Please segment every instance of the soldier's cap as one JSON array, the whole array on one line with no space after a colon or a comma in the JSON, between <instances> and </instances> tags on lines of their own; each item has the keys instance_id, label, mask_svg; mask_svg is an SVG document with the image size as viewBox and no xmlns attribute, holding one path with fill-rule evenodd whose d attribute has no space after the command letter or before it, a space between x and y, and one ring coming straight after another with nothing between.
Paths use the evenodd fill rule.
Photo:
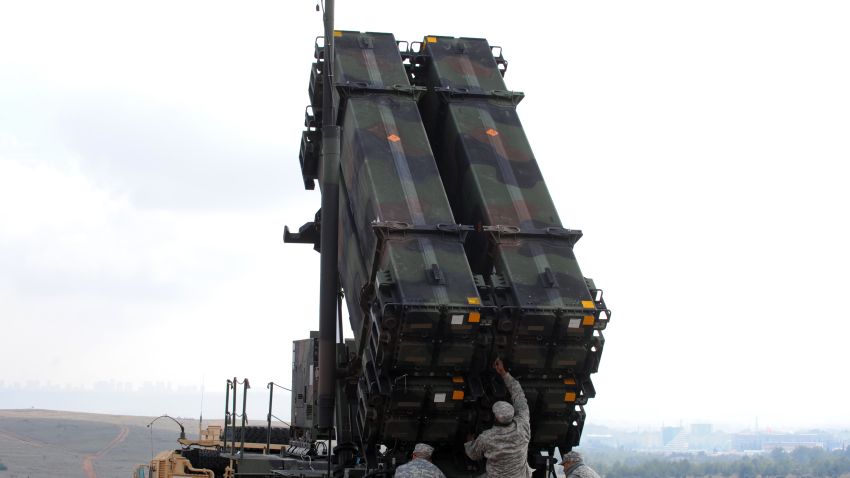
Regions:
<instances>
[{"instance_id":1,"label":"soldier's cap","mask_svg":"<svg viewBox=\"0 0 850 478\"><path fill-rule=\"evenodd\" d=\"M575 451L571 451L561 456L562 458L561 465L570 463L574 463L578 462L579 463L583 462L583 456L579 452Z\"/></svg>"},{"instance_id":2,"label":"soldier's cap","mask_svg":"<svg viewBox=\"0 0 850 478\"><path fill-rule=\"evenodd\" d=\"M492 411L494 415L496 421L501 424L506 424L512 421L514 417L515 412L514 408L510 403L503 401L498 401L492 405Z\"/></svg>"},{"instance_id":3,"label":"soldier's cap","mask_svg":"<svg viewBox=\"0 0 850 478\"><path fill-rule=\"evenodd\" d=\"M417 443L414 448L413 453L414 453L425 458L430 458L434 450L433 446L423 443Z\"/></svg>"}]
</instances>

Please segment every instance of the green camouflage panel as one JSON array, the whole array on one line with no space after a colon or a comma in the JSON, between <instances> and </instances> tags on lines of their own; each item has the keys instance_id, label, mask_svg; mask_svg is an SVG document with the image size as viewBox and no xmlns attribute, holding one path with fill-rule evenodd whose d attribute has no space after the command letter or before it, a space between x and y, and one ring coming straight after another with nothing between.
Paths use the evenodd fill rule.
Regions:
<instances>
[{"instance_id":1,"label":"green camouflage panel","mask_svg":"<svg viewBox=\"0 0 850 478\"><path fill-rule=\"evenodd\" d=\"M498 246L497 269L508 278L517 306L524 308L532 308L549 307L561 309L571 308L579 310L583 309L582 301L593 301L569 242L562 240L551 240L533 237L522 237L512 241L502 241Z\"/></svg>"},{"instance_id":2,"label":"green camouflage panel","mask_svg":"<svg viewBox=\"0 0 850 478\"><path fill-rule=\"evenodd\" d=\"M373 221L402 223L420 226L455 223L416 104L412 98L388 95L370 95L349 98L346 105L341 152L342 177L348 187L348 193L364 257L373 258L376 243L372 225Z\"/></svg>"},{"instance_id":3,"label":"green camouflage panel","mask_svg":"<svg viewBox=\"0 0 850 478\"><path fill-rule=\"evenodd\" d=\"M506 87L487 40L476 38L458 38L443 36L426 36L424 42L424 50L430 57L432 73L432 85L467 91L471 93L479 93L497 90L505 91Z\"/></svg>"},{"instance_id":4,"label":"green camouflage panel","mask_svg":"<svg viewBox=\"0 0 850 478\"><path fill-rule=\"evenodd\" d=\"M341 105L340 273L352 326L364 352L360 357L364 372L358 385L358 426L364 449L381 442L409 450L416 441L426 441L446 451L469 431L480 431L492 423L488 400L508 394L491 383L493 356L502 356L513 370L535 380L531 443L538 448L556 444L565 450L578 443L584 418L579 388L566 383L564 376L585 384L597 367L603 339L592 336L592 298L574 257L571 242L541 233L547 228L561 228L561 223L523 130L510 95L489 93L506 89L486 39L425 38L423 53L428 72L417 73L416 83L433 87L418 106L408 88L409 82L392 34L337 32L335 78ZM470 234L465 246L458 232L433 232L436 226L452 224L508 226L503 234L485 230ZM487 276L494 287L502 281L489 276L495 269L509 288L479 296L473 272ZM366 285L371 294L368 305L360 303ZM364 316L362 306L369 305L369 316Z\"/></svg>"},{"instance_id":5,"label":"green camouflage panel","mask_svg":"<svg viewBox=\"0 0 850 478\"><path fill-rule=\"evenodd\" d=\"M440 233L427 232L441 225L454 225L454 219L415 100L406 93L386 93L383 88L399 85L409 86L397 47L391 35L342 32L337 36L337 86L342 93L341 190L346 199L343 237L357 238L344 246L343 255L360 255L361 265L353 258L342 257L343 284L352 318L360 313L360 293L364 285L374 280L377 284L374 304L370 304L381 332L372 327L365 329L370 334L380 334L369 341L370 352L385 373L389 370L415 371L423 367L436 367L446 370L461 369L471 360L472 351L453 346L450 336L445 347L434 347L433 335L442 332L472 333L467 310L477 308L480 300L464 251L460 235L456 232ZM359 319L351 318L356 334L363 332ZM388 328L390 315L397 328Z\"/></svg>"},{"instance_id":6,"label":"green camouflage panel","mask_svg":"<svg viewBox=\"0 0 850 478\"><path fill-rule=\"evenodd\" d=\"M406 375L399 382L400 386L395 388L382 407L383 424L374 424L379 427L383 436L400 446L411 450L415 442L425 442L435 447L445 446L453 443L464 415L464 408L469 405L464 401L470 392L466 381L455 382L449 377L436 378L426 377L415 377Z\"/></svg>"},{"instance_id":7,"label":"green camouflage panel","mask_svg":"<svg viewBox=\"0 0 850 478\"><path fill-rule=\"evenodd\" d=\"M352 31L336 31L334 40L335 56L335 80L337 85L353 85L366 86L374 88L386 88L400 85L405 87L410 85L394 36L389 33L363 33Z\"/></svg>"},{"instance_id":8,"label":"green camouflage panel","mask_svg":"<svg viewBox=\"0 0 850 478\"><path fill-rule=\"evenodd\" d=\"M560 227L561 222L514 106L490 99L449 100L443 132L443 149L438 156L441 161L451 164L441 165L450 197L461 222L466 224L505 225L533 228Z\"/></svg>"},{"instance_id":9,"label":"green camouflage panel","mask_svg":"<svg viewBox=\"0 0 850 478\"><path fill-rule=\"evenodd\" d=\"M465 257L462 243L455 237L432 234L407 234L390 237L386 240L379 264L379 269L388 271L399 299L414 310L416 303L423 306L448 305L469 307L470 303L480 303L477 289L470 269Z\"/></svg>"},{"instance_id":10,"label":"green camouflage panel","mask_svg":"<svg viewBox=\"0 0 850 478\"><path fill-rule=\"evenodd\" d=\"M393 233L383 240L376 275L376 296L372 306L376 325L368 329L371 338L366 342L382 371L388 374L431 375L435 373L463 373L468 371L475 356L474 336L478 331L480 316L480 297L464 254L460 236L416 233Z\"/></svg>"},{"instance_id":11,"label":"green camouflage panel","mask_svg":"<svg viewBox=\"0 0 850 478\"><path fill-rule=\"evenodd\" d=\"M340 204L339 211L340 217L339 240L339 273L349 315L349 320L353 331L358 334L362 327L363 311L360 304L361 290L369 281L369 273L360 249L360 242L357 236L354 221L349 205L347 191L344 183L340 181Z\"/></svg>"}]
</instances>

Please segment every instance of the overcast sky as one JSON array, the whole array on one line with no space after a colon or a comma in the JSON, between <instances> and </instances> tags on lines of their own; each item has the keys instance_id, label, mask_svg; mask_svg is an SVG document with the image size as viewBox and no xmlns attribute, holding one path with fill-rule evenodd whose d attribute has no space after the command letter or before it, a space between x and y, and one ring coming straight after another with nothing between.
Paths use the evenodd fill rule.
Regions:
<instances>
[{"instance_id":1,"label":"overcast sky","mask_svg":"<svg viewBox=\"0 0 850 478\"><path fill-rule=\"evenodd\" d=\"M585 231L575 251L584 272L600 286L614 312L588 418L590 423L652 424L702 421L783 426L850 425L850 391L844 370L848 355L848 161L850 157L850 5L842 1L607 1L602 2L342 1L337 6L337 29L393 32L399 40L417 40L428 34L484 37L503 48L509 63L507 87L527 93L518 111L566 227ZM281 244L283 225L298 226L314 217L320 193L303 190L297 159L314 37L321 34L321 18L310 1L279 0L264 2L3 2L0 6L0 381L87 385L100 381L154 382L222 389L227 376L249 377L256 383L291 381L291 342L318 327L318 255L308 246ZM156 415L169 403L146 397L113 410ZM0 393L0 408L11 406L13 397Z\"/></svg>"}]
</instances>

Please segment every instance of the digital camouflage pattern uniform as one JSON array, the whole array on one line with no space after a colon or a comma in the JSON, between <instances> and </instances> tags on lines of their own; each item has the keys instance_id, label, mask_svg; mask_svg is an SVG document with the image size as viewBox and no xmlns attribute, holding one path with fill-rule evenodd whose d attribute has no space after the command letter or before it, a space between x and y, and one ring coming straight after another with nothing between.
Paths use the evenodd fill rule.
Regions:
<instances>
[{"instance_id":1,"label":"digital camouflage pattern uniform","mask_svg":"<svg viewBox=\"0 0 850 478\"><path fill-rule=\"evenodd\" d=\"M565 468L566 478L600 478L600 476L591 468L583 463L577 463L571 467Z\"/></svg>"},{"instance_id":2,"label":"digital camouflage pattern uniform","mask_svg":"<svg viewBox=\"0 0 850 478\"><path fill-rule=\"evenodd\" d=\"M398 467L395 472L394 477L397 478L446 478L440 469L430 461L420 458L415 458L407 463Z\"/></svg>"},{"instance_id":3,"label":"digital camouflage pattern uniform","mask_svg":"<svg viewBox=\"0 0 850 478\"><path fill-rule=\"evenodd\" d=\"M474 440L464 444L466 453L471 459L478 460L483 457L487 459L486 468L486 477L491 478L505 478L530 477L531 475L527 462L528 445L530 440L530 414L527 400L520 383L508 373L504 375L503 380L510 393L515 411L514 419L506 425L495 425L482 433Z\"/></svg>"}]
</instances>

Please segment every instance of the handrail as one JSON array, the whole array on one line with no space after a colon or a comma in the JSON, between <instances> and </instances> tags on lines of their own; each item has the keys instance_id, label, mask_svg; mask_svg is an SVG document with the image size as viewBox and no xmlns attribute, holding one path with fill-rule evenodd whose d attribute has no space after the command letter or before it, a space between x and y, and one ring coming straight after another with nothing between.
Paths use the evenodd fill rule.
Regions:
<instances>
[{"instance_id":1,"label":"handrail","mask_svg":"<svg viewBox=\"0 0 850 478\"><path fill-rule=\"evenodd\" d=\"M271 419L274 418L286 424L292 428L290 424L273 415L272 412L273 397L274 387L277 387L287 391L292 392L292 390L286 387L280 385L273 382L268 382L267 387L269 390L269 407L267 417L267 441L265 449L263 454L269 454L271 441Z\"/></svg>"},{"instance_id":2,"label":"handrail","mask_svg":"<svg viewBox=\"0 0 850 478\"><path fill-rule=\"evenodd\" d=\"M155 422L161 418L168 418L175 422L179 426L181 430L180 435L180 439L186 439L185 430L183 425L179 421L172 417L166 414L164 414L154 419L148 424L145 426L150 429L154 422Z\"/></svg>"}]
</instances>

